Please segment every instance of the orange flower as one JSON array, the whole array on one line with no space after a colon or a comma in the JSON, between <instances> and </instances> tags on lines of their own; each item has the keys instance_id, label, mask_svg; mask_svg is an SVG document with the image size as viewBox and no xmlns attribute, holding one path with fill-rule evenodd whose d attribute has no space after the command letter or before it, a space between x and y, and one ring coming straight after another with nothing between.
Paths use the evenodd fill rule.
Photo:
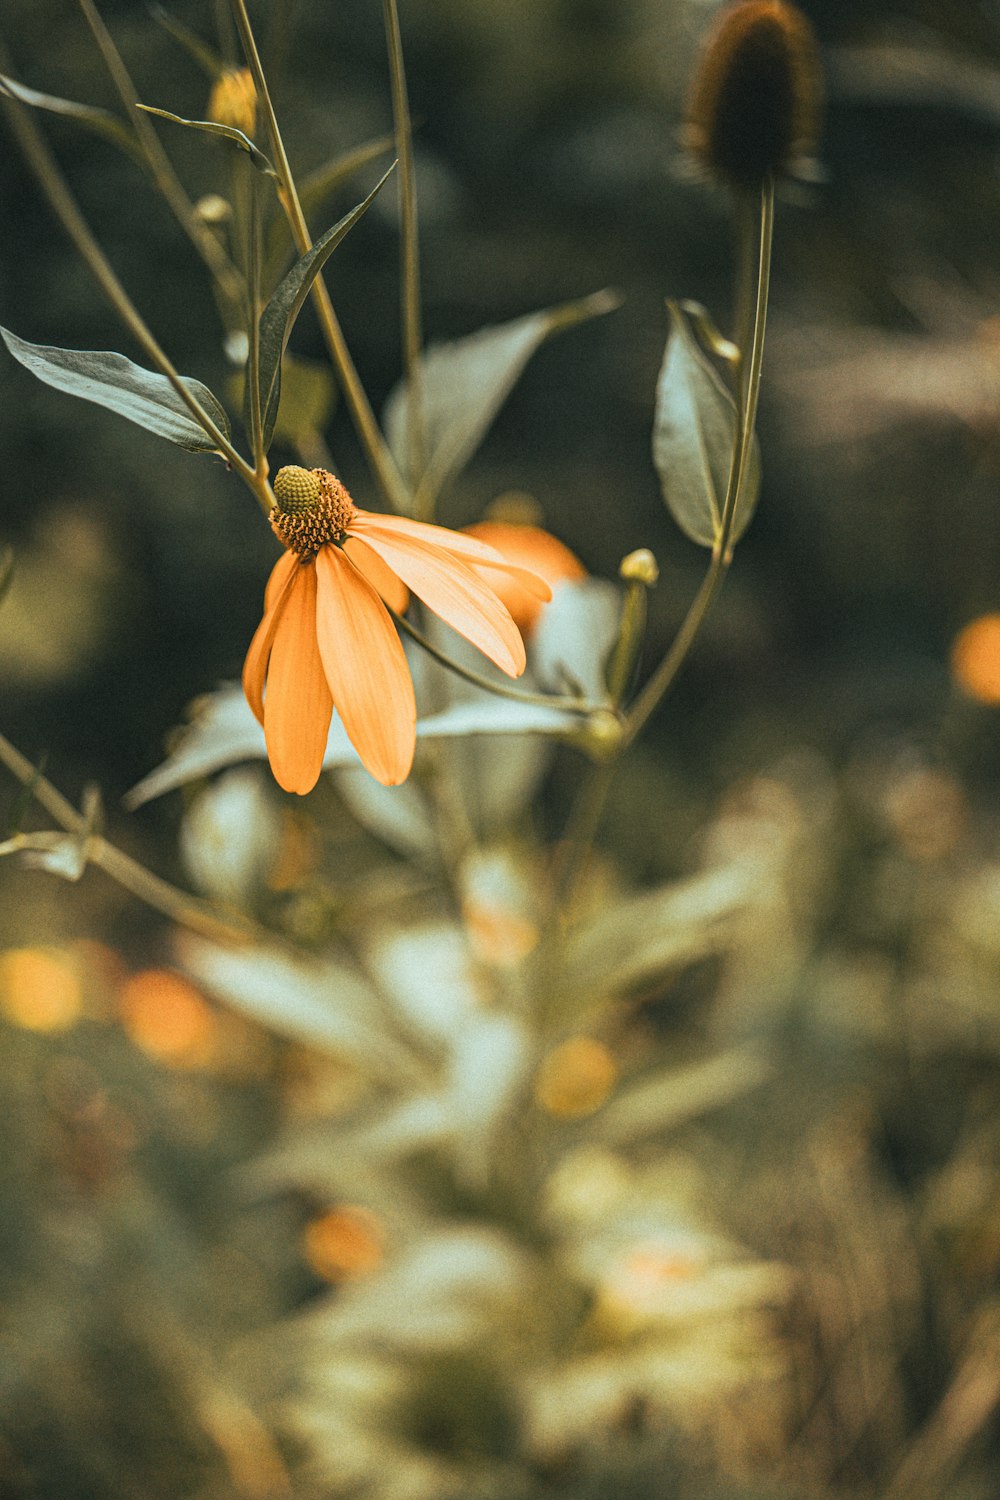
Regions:
<instances>
[{"instance_id":1,"label":"orange flower","mask_svg":"<svg viewBox=\"0 0 1000 1500\"><path fill-rule=\"evenodd\" d=\"M485 543L502 555L508 562L519 565L542 577L550 585L565 582L576 582L586 577L586 569L574 553L552 534L533 524L501 520L485 520L463 528L464 533ZM544 606L544 601L537 592L525 588L515 576L509 575L498 580L495 588L519 628L530 635Z\"/></svg>"},{"instance_id":2,"label":"orange flower","mask_svg":"<svg viewBox=\"0 0 1000 1500\"><path fill-rule=\"evenodd\" d=\"M416 710L412 682L401 643L385 604L401 612L410 591L509 675L520 676L526 661L520 633L495 591L470 565L516 579L539 598L550 598L549 586L534 574L507 561L485 543L440 527L357 509L343 486L328 472L289 466L279 471L273 484L277 504L270 523L286 550L272 571L265 594L265 612L245 659L243 685L250 706L264 728L269 760L276 779L285 790L305 794L314 787L321 769L334 705L363 764L382 784L397 785L408 776L415 749Z\"/></svg>"}]
</instances>

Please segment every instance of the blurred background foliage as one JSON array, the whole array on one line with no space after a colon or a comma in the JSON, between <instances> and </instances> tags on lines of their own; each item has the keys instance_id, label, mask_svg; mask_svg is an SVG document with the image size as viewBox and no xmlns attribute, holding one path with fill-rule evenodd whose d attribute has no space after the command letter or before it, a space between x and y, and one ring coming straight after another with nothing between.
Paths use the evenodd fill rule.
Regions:
<instances>
[{"instance_id":1,"label":"blurred background foliage","mask_svg":"<svg viewBox=\"0 0 1000 1500\"><path fill-rule=\"evenodd\" d=\"M5 732L71 796L98 780L114 838L161 870L236 904L312 953L313 971L182 943L93 871L74 887L4 863L0 912L4 1214L0 1226L0 1493L48 1499L309 1496L729 1500L812 1495L994 1497L1000 1368L998 653L995 629L961 630L1000 608L998 269L1000 14L992 5L809 3L829 87L821 181L781 201L760 426L765 477L759 510L683 680L615 781L590 901L652 890L577 957L576 1011L477 1037L477 985L508 1015L539 894L530 859L504 852L474 871L444 917L428 871L387 861L346 783L318 791L323 833L254 769L125 817L119 797L154 765L191 698L238 674L274 546L230 476L40 386L4 357L1 370L4 524L18 567L0 618ZM427 333L435 341L614 285L623 306L540 350L441 517L464 525L507 490L527 491L593 573L609 577L634 546L657 553L647 667L670 641L704 566L663 512L648 440L669 295L698 298L727 326L733 257L728 205L692 175L677 142L691 60L715 7L704 0L519 0L501 7L404 0L402 19L416 134ZM187 244L126 157L67 122L45 128L121 276L180 368L221 392L230 377L211 297ZM303 173L391 128L380 6L277 0L257 11L293 164ZM25 338L83 348L128 348L7 138L1 157L0 317ZM330 262L333 296L376 410L399 377L396 222L387 194ZM34 89L117 107L88 33L71 0L6 0L4 68ZM205 113L207 80L141 3L102 7L146 101L197 119ZM223 160L210 142L161 129L193 196L225 190ZM360 504L377 503L343 410L333 410L321 436ZM583 762L561 750L537 818L557 830ZM176 1L170 13L204 36L221 7ZM338 943L355 953L360 991L323 966ZM378 164L343 188L317 231L357 202ZM308 312L294 338L302 360L322 358ZM338 1021L316 1019L323 984L341 996ZM441 1088L398 1083L416 1057ZM280 993L285 1040L269 1031Z\"/></svg>"}]
</instances>

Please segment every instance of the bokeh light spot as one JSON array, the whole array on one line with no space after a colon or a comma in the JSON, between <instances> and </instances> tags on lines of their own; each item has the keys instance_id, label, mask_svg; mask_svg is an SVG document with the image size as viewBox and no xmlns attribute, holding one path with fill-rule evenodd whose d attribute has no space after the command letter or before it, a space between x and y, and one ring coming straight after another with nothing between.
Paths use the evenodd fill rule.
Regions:
<instances>
[{"instance_id":1,"label":"bokeh light spot","mask_svg":"<svg viewBox=\"0 0 1000 1500\"><path fill-rule=\"evenodd\" d=\"M970 622L957 634L952 647L951 658L952 673L958 685L968 696L985 705L1000 706L1000 612L983 614Z\"/></svg>"},{"instance_id":2,"label":"bokeh light spot","mask_svg":"<svg viewBox=\"0 0 1000 1500\"><path fill-rule=\"evenodd\" d=\"M311 1269L322 1279L333 1282L358 1278L376 1271L384 1259L384 1238L379 1220L369 1210L351 1205L344 1205L320 1215L306 1225L303 1236L303 1253Z\"/></svg>"},{"instance_id":3,"label":"bokeh light spot","mask_svg":"<svg viewBox=\"0 0 1000 1500\"><path fill-rule=\"evenodd\" d=\"M72 1027L81 1016L83 1005L82 988L76 966L69 957L56 951L38 948L11 949L0 955L0 992L4 1014L15 1024L29 1030L48 1033L64 1031Z\"/></svg>"},{"instance_id":4,"label":"bokeh light spot","mask_svg":"<svg viewBox=\"0 0 1000 1500\"><path fill-rule=\"evenodd\" d=\"M605 1102L617 1079L617 1066L609 1048L592 1038L580 1036L569 1039L555 1048L541 1063L535 1081L535 1097L541 1108L560 1119L577 1119L593 1113Z\"/></svg>"},{"instance_id":5,"label":"bokeh light spot","mask_svg":"<svg viewBox=\"0 0 1000 1500\"><path fill-rule=\"evenodd\" d=\"M179 975L167 970L149 969L133 975L123 986L119 1003L122 1023L131 1040L145 1053L158 1061L178 1066L196 1067L206 1065L212 1058L217 1027L213 1013L198 991Z\"/></svg>"}]
</instances>

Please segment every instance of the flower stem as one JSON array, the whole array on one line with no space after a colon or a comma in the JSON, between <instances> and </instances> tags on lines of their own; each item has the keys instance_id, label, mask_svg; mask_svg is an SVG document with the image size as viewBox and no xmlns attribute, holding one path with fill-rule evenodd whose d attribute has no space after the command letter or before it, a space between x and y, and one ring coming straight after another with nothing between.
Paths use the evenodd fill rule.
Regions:
<instances>
[{"instance_id":1,"label":"flower stem","mask_svg":"<svg viewBox=\"0 0 1000 1500\"><path fill-rule=\"evenodd\" d=\"M266 511L271 509L270 492L220 429L184 382L131 300L96 240L66 183L42 135L25 109L12 99L4 98L2 102L16 138L52 209L83 260L122 322L153 364L168 381L188 410L230 466L255 493Z\"/></svg>"},{"instance_id":2,"label":"flower stem","mask_svg":"<svg viewBox=\"0 0 1000 1500\"><path fill-rule=\"evenodd\" d=\"M311 292L324 338L329 350L359 437L373 471L388 501L395 510L408 514L410 507L409 492L382 435L351 357L322 275L314 280ZM231 0L233 14L266 121L279 183L279 197L299 253L306 254L313 244L301 205L244 0Z\"/></svg>"},{"instance_id":3,"label":"flower stem","mask_svg":"<svg viewBox=\"0 0 1000 1500\"><path fill-rule=\"evenodd\" d=\"M411 122L397 3L393 0L382 0L390 69L396 152L400 169L399 185L401 218L401 296L403 359L406 389L408 450L407 455L407 474L411 488L418 485L426 459L420 355L422 340L418 226ZM431 520L430 513L421 513L417 519Z\"/></svg>"},{"instance_id":4,"label":"flower stem","mask_svg":"<svg viewBox=\"0 0 1000 1500\"><path fill-rule=\"evenodd\" d=\"M774 207L773 183L769 178L761 191L759 230L742 204L738 222L739 256L737 275L737 341L740 352L735 371L736 431L726 495L709 567L670 648L625 715L621 736L607 764L592 768L582 786L568 820L565 837L554 862L555 907L568 917L596 834L618 759L637 737L677 677L691 649L732 559L732 531L753 438L761 375L770 276Z\"/></svg>"},{"instance_id":5,"label":"flower stem","mask_svg":"<svg viewBox=\"0 0 1000 1500\"><path fill-rule=\"evenodd\" d=\"M0 734L0 761L66 833L85 837L88 862L98 866L115 881L154 909L178 923L217 941L244 942L255 935L251 924L219 916L209 904L187 894L154 874L101 836L92 832L87 821L43 774L4 737Z\"/></svg>"},{"instance_id":6,"label":"flower stem","mask_svg":"<svg viewBox=\"0 0 1000 1500\"><path fill-rule=\"evenodd\" d=\"M738 303L747 326L737 329L740 355L736 371L737 430L725 500L709 567L700 587L669 650L627 712L621 749L626 748L638 735L674 681L688 655L732 559L732 531L753 438L760 384L769 287L774 205L773 184L769 179L761 193L758 251L755 263L747 253L742 253ZM749 276L756 278L756 296L748 296L743 286ZM752 233L747 216L741 218L741 238Z\"/></svg>"},{"instance_id":7,"label":"flower stem","mask_svg":"<svg viewBox=\"0 0 1000 1500\"><path fill-rule=\"evenodd\" d=\"M401 630L439 663L458 676L489 693L518 702L586 715L604 710L607 706L593 703L581 698L534 693L509 687L504 683L492 680L462 665L451 658L402 615L386 606Z\"/></svg>"},{"instance_id":8,"label":"flower stem","mask_svg":"<svg viewBox=\"0 0 1000 1500\"><path fill-rule=\"evenodd\" d=\"M242 282L237 270L212 232L198 221L192 204L148 117L138 106L138 94L122 57L93 0L78 0L83 15L94 37L108 71L136 134L150 177L179 224L215 279L223 299L222 312L227 323L233 319L242 301Z\"/></svg>"}]
</instances>

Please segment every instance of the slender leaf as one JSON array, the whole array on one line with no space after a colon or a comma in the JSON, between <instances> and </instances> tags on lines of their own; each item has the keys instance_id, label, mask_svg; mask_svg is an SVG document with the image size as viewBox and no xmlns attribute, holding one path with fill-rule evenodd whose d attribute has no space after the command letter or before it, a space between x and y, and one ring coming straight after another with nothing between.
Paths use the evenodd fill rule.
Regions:
<instances>
[{"instance_id":1,"label":"slender leaf","mask_svg":"<svg viewBox=\"0 0 1000 1500\"><path fill-rule=\"evenodd\" d=\"M5 75L0 74L0 93L27 106L72 119L125 151L136 160L144 164L145 160L142 150L124 122L111 112L103 108L64 99L34 90Z\"/></svg>"},{"instance_id":2,"label":"slender leaf","mask_svg":"<svg viewBox=\"0 0 1000 1500\"><path fill-rule=\"evenodd\" d=\"M191 452L215 452L217 446L190 412L166 376L142 368L116 352L66 350L57 347L33 345L0 327L0 335L13 357L46 385L108 409ZM228 419L221 405L206 387L192 378L181 377L184 384L226 438L230 433Z\"/></svg>"},{"instance_id":3,"label":"slender leaf","mask_svg":"<svg viewBox=\"0 0 1000 1500\"><path fill-rule=\"evenodd\" d=\"M277 174L268 158L244 132L235 127L212 121L192 120L184 118L165 110L140 103L137 107L145 112L182 126L226 139L248 155L255 168L263 174L277 180Z\"/></svg>"},{"instance_id":4,"label":"slender leaf","mask_svg":"<svg viewBox=\"0 0 1000 1500\"><path fill-rule=\"evenodd\" d=\"M736 409L734 400L699 345L680 305L672 302L667 304L671 325L657 388L653 436L653 454L665 503L682 531L693 541L712 548L719 537L736 436ZM760 486L760 455L754 435L730 539L735 544L752 517Z\"/></svg>"},{"instance_id":5,"label":"slender leaf","mask_svg":"<svg viewBox=\"0 0 1000 1500\"><path fill-rule=\"evenodd\" d=\"M324 208L331 197L349 178L379 157L392 150L394 143L392 136L384 136L368 142L323 164L303 179L299 186L300 202L306 218L310 219ZM272 221L266 237L266 247L264 269L264 285L269 286L275 285L292 249L287 222L282 215Z\"/></svg>"},{"instance_id":6,"label":"slender leaf","mask_svg":"<svg viewBox=\"0 0 1000 1500\"><path fill-rule=\"evenodd\" d=\"M148 7L151 17L176 41L182 46L207 75L213 79L217 78L223 69L222 59L196 34L173 16L160 4L153 4Z\"/></svg>"},{"instance_id":7,"label":"slender leaf","mask_svg":"<svg viewBox=\"0 0 1000 1500\"><path fill-rule=\"evenodd\" d=\"M486 328L455 342L429 347L421 362L421 392L427 456L424 474L411 477L424 497L433 497L469 462L533 353L550 335L613 309L619 304L615 294L604 290L582 300L531 314L505 324ZM410 450L405 382L392 391L384 410L384 428L396 462L405 467Z\"/></svg>"},{"instance_id":8,"label":"slender leaf","mask_svg":"<svg viewBox=\"0 0 1000 1500\"><path fill-rule=\"evenodd\" d=\"M748 1047L718 1054L682 1068L674 1066L659 1069L625 1087L592 1121L587 1134L609 1145L625 1146L672 1129L712 1109L721 1107L764 1082L773 1070L758 1050Z\"/></svg>"},{"instance_id":9,"label":"slender leaf","mask_svg":"<svg viewBox=\"0 0 1000 1500\"><path fill-rule=\"evenodd\" d=\"M260 326L260 387L265 451L269 445L276 420L280 396L282 357L294 324L314 282L333 251L367 211L394 168L393 164L363 201L322 236L296 263L286 275L261 315Z\"/></svg>"}]
</instances>

